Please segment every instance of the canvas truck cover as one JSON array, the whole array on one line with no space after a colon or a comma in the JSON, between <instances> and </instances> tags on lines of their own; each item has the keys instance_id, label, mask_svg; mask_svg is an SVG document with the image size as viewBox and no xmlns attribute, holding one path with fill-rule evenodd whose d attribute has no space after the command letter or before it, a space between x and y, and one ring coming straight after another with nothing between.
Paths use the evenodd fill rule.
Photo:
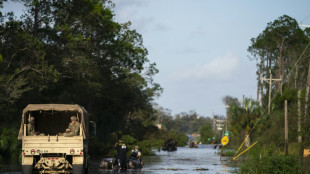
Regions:
<instances>
[{"instance_id":1,"label":"canvas truck cover","mask_svg":"<svg viewBox=\"0 0 310 174\"><path fill-rule=\"evenodd\" d=\"M80 117L80 120L79 120L82 126L83 132L82 130L83 136L83 138L86 139L86 135L84 134L87 134L88 128L86 127L86 123L88 123L88 114L86 110L83 107L76 104L31 104L27 105L22 114L21 125L19 132L18 139L22 139L22 138L24 134L24 124L28 124L26 123L27 113L30 112L39 111L39 112L43 111L60 112L65 112L69 111L74 112L78 112ZM65 124L69 124L69 121L68 123Z\"/></svg>"}]
</instances>

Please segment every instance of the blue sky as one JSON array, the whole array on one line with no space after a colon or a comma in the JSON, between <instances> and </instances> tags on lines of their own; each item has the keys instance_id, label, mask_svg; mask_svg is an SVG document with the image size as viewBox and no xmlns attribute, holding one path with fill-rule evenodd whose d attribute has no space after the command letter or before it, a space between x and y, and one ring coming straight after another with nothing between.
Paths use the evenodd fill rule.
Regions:
<instances>
[{"instance_id":1,"label":"blue sky","mask_svg":"<svg viewBox=\"0 0 310 174\"><path fill-rule=\"evenodd\" d=\"M310 24L310 0L255 0L250 1L246 0L218 0L214 1L206 0L112 0L115 4L115 20L118 22L124 22L131 21L132 25L131 29L136 29L138 33L142 34L144 42L144 46L148 49L149 53L148 57L151 62L156 62L159 72L155 77L155 81L165 89L161 96L154 101L161 106L170 109L173 114L195 110L199 115L206 116L212 116L213 113L223 115L225 115L225 108L222 99L226 94L241 99L243 95L256 99L256 61L249 61L247 49L250 45L250 39L256 36L264 30L268 23L285 14L295 18L299 23ZM18 9L18 4L14 3L4 4L4 10Z\"/></svg>"},{"instance_id":2,"label":"blue sky","mask_svg":"<svg viewBox=\"0 0 310 174\"><path fill-rule=\"evenodd\" d=\"M134 28L144 37L144 44L149 51L149 58L152 62L156 62L160 73L155 76L155 81L161 84L164 89L162 96L155 101L165 108L171 109L172 114L194 110L199 114L205 116L212 116L213 113L223 115L225 115L225 106L221 99L226 95L237 97L241 100L243 95L256 99L256 61L249 61L247 49L250 45L250 39L256 36L264 30L268 23L285 14L294 18L299 22L306 24L310 24L310 1L304 0L295 1L275 0L259 0L254 1L240 0L219 0L215 1L205 0L115 0L115 20L119 22L131 21L133 30Z\"/></svg>"}]
</instances>

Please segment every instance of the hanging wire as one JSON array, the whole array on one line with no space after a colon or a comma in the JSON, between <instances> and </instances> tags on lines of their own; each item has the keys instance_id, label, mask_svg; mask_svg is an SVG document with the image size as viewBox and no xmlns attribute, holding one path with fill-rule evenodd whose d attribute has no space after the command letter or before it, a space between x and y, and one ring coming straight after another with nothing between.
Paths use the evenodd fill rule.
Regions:
<instances>
[{"instance_id":1,"label":"hanging wire","mask_svg":"<svg viewBox=\"0 0 310 174\"><path fill-rule=\"evenodd\" d=\"M261 119L264 115L268 108L269 107L265 107L265 108L260 116L251 129L248 135L245 139L243 143L240 146L238 150L239 151L244 144L245 140L249 137L256 126ZM290 76L293 71L296 66L297 68L297 65L300 60L310 45L310 41L309 43L303 51L301 55L300 55L298 59L295 63L293 67L289 72L287 76ZM282 83L280 88L276 91L276 94L279 93L280 89L282 89L284 83ZM238 156L237 153L239 152L237 152L234 157L234 159L235 159L241 155L241 152ZM271 99L271 101L273 101L276 95L274 95ZM251 145L251 148L253 145L255 144ZM250 148L245 149L247 150ZM245 152L244 150L243 152Z\"/></svg>"}]
</instances>

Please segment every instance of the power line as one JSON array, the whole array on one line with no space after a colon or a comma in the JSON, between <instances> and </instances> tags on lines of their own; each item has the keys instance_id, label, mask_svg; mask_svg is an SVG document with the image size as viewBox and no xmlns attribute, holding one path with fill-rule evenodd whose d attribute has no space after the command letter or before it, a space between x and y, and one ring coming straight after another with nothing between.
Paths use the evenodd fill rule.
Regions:
<instances>
[{"instance_id":1,"label":"power line","mask_svg":"<svg viewBox=\"0 0 310 174\"><path fill-rule=\"evenodd\" d=\"M265 113L268 108L269 107L265 107L265 108L259 118L255 123L251 129L248 135L245 139L245 140L249 137L256 126L261 119L264 115ZM298 59L295 63L292 69L289 71L288 76L290 76L290 75L293 71L293 70L297 65L300 60L310 45L310 41L309 43L303 51L301 55L300 55ZM280 88L278 88L278 91L277 89L276 94L278 93L283 86L284 83L282 83ZM276 95L274 95L271 99L271 101L273 101ZM245 143L242 143L239 148L240 149L243 145ZM252 147L254 145L253 143ZM240 153L239 155L241 155Z\"/></svg>"}]
</instances>

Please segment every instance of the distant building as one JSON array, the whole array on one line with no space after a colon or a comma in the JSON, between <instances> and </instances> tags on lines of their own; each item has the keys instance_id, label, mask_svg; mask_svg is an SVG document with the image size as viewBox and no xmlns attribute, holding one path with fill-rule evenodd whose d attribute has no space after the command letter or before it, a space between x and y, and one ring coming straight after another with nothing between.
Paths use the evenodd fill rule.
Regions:
<instances>
[{"instance_id":1,"label":"distant building","mask_svg":"<svg viewBox=\"0 0 310 174\"><path fill-rule=\"evenodd\" d=\"M215 116L217 115L213 116L212 121L212 126L213 130L216 134L217 137L221 137L224 133L226 124L226 120L225 117L221 116Z\"/></svg>"}]
</instances>

